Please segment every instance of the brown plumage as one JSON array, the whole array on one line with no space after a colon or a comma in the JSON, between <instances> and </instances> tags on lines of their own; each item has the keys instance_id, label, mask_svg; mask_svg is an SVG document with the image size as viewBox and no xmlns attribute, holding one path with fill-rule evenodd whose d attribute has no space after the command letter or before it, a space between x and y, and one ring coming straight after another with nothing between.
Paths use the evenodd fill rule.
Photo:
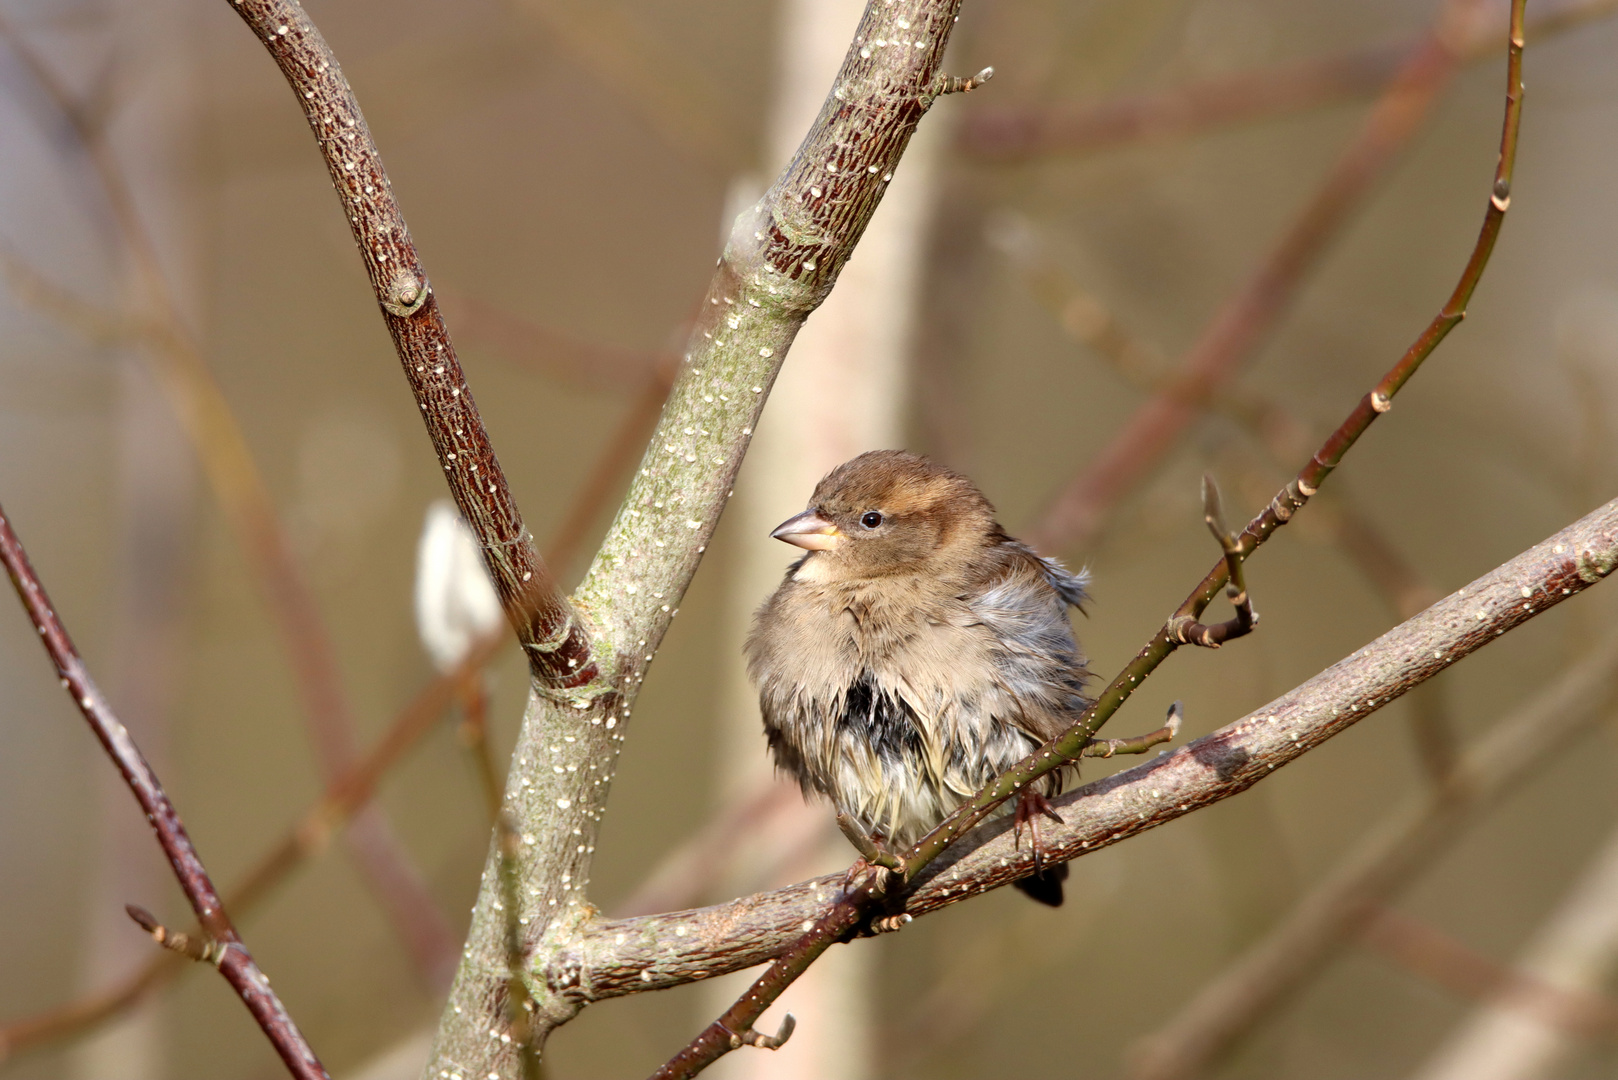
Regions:
<instances>
[{"instance_id":1,"label":"brown plumage","mask_svg":"<svg viewBox=\"0 0 1618 1080\"><path fill-rule=\"evenodd\" d=\"M989 502L967 478L903 451L873 451L837 467L817 485L808 510L780 526L772 535L808 550L757 614L746 648L750 675L759 691L766 734L778 767L794 776L805 792L823 794L865 834L896 847L908 846L994 777L1074 721L1090 703L1082 687L1088 674L1073 638L1066 607L1083 602L1085 581L1004 533ZM1065 863L1017 883L1025 892L1052 906L1061 902ZM1062 787L1060 771L1040 781L1019 808L1019 821Z\"/></svg>"}]
</instances>

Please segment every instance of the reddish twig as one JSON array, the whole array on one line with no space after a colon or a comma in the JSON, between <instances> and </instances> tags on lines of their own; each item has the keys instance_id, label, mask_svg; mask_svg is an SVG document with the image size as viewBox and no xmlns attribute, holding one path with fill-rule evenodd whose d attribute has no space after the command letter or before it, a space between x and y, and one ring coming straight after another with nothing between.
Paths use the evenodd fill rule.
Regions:
<instances>
[{"instance_id":1,"label":"reddish twig","mask_svg":"<svg viewBox=\"0 0 1618 1080\"><path fill-rule=\"evenodd\" d=\"M479 298L440 288L436 292L445 321L455 325L460 340L489 347L510 364L578 389L622 393L626 388L637 387L656 377L661 369L671 369L679 357L668 353L632 349L584 341L514 314Z\"/></svg>"},{"instance_id":2,"label":"reddish twig","mask_svg":"<svg viewBox=\"0 0 1618 1080\"><path fill-rule=\"evenodd\" d=\"M479 539L490 574L536 678L554 689L577 688L598 674L586 629L576 621L571 603L559 592L526 529L464 377L408 229L359 106L333 52L300 6L290 0L236 0L232 6L269 52L287 80L312 129L357 244L388 329L458 509Z\"/></svg>"},{"instance_id":3,"label":"reddish twig","mask_svg":"<svg viewBox=\"0 0 1618 1080\"><path fill-rule=\"evenodd\" d=\"M5 18L0 17L0 33L74 132L90 163L130 257L150 314L111 317L44 279L8 252L0 252L10 277L48 310L95 335L128 335L146 346L162 386L176 409L265 599L288 656L323 781L331 783L358 752L352 716L325 621L289 545L268 490L240 426L170 290L154 242L141 217L123 171L98 122L77 103L63 81ZM429 983L442 984L456 955L449 927L380 811L373 809L356 822L348 843L361 872Z\"/></svg>"},{"instance_id":4,"label":"reddish twig","mask_svg":"<svg viewBox=\"0 0 1618 1080\"><path fill-rule=\"evenodd\" d=\"M215 964L251 1013L293 1075L304 1080L328 1080L325 1071L237 934L178 814L125 727L117 719L90 676L64 628L8 519L0 508L0 558L62 682L145 813L181 887L207 936L224 947Z\"/></svg>"},{"instance_id":5,"label":"reddish twig","mask_svg":"<svg viewBox=\"0 0 1618 1080\"><path fill-rule=\"evenodd\" d=\"M1172 380L1134 413L1112 440L1056 498L1025 538L1038 550L1057 552L1092 540L1112 506L1160 462L1218 389L1229 382L1291 303L1306 276L1396 156L1418 130L1458 64L1450 26L1476 0L1449 0L1436 25L1404 64L1318 190L1247 283L1224 304L1189 351Z\"/></svg>"},{"instance_id":6,"label":"reddish twig","mask_svg":"<svg viewBox=\"0 0 1618 1080\"><path fill-rule=\"evenodd\" d=\"M377 743L334 781L273 848L266 852L226 894L224 907L242 916L255 908L298 867L327 848L334 832L373 799L379 781L437 724L461 684L481 671L504 641L503 636L478 644L457 669L437 675L403 708ZM0 1025L0 1063L19 1053L84 1033L121 1014L184 970L171 955L158 954L143 968L116 985L35 1015Z\"/></svg>"},{"instance_id":7,"label":"reddish twig","mask_svg":"<svg viewBox=\"0 0 1618 1080\"><path fill-rule=\"evenodd\" d=\"M672 384L673 369L660 365L644 383L644 388L609 439L607 445L581 484L578 496L547 545L546 558L551 565L564 569L574 562L592 525L638 460L640 454L655 429Z\"/></svg>"}]
</instances>

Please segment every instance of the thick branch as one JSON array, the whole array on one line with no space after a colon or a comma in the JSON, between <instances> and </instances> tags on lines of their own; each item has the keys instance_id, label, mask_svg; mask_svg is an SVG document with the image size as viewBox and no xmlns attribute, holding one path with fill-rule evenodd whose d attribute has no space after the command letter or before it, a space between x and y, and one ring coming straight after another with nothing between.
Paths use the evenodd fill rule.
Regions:
<instances>
[{"instance_id":1,"label":"thick branch","mask_svg":"<svg viewBox=\"0 0 1618 1080\"><path fill-rule=\"evenodd\" d=\"M1153 761L1077 789L1055 801L1068 824L1041 824L1045 859L1072 859L1241 792L1480 647L1605 577L1618 562L1618 501L1614 501L1453 594L1271 703L1232 724ZM842 875L832 875L713 907L641 918L596 922L584 928L562 965L534 973L583 1002L685 983L766 962L790 947L841 892ZM1000 820L979 829L938 859L902 896L902 911L923 915L1033 872L1031 852L1013 846L1009 823Z\"/></svg>"},{"instance_id":2,"label":"thick branch","mask_svg":"<svg viewBox=\"0 0 1618 1080\"><path fill-rule=\"evenodd\" d=\"M175 808L122 722L117 719L88 672L51 603L11 525L0 508L0 558L65 688L121 774L151 825L179 883L207 936L224 948L215 963L260 1026L293 1075L301 1080L328 1080L325 1071L237 934Z\"/></svg>"}]
</instances>

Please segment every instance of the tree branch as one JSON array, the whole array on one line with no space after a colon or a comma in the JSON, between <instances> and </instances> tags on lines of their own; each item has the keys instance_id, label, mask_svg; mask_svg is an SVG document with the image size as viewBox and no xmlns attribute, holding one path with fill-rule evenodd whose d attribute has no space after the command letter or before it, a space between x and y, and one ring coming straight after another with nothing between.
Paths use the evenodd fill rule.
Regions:
<instances>
[{"instance_id":1,"label":"tree branch","mask_svg":"<svg viewBox=\"0 0 1618 1080\"><path fill-rule=\"evenodd\" d=\"M175 808L123 724L119 722L86 669L9 522L0 507L0 558L63 684L120 773L148 819L179 883L207 936L223 948L214 964L234 989L292 1073L301 1080L328 1080L327 1074L237 934Z\"/></svg>"},{"instance_id":2,"label":"tree branch","mask_svg":"<svg viewBox=\"0 0 1618 1080\"><path fill-rule=\"evenodd\" d=\"M504 636L479 643L458 667L437 675L415 694L369 751L336 777L323 793L225 895L225 907L243 918L299 867L328 848L333 832L371 801L381 780L438 722L462 683L477 676L504 642ZM30 1016L0 1024L0 1065L17 1054L79 1035L116 1017L185 969L171 955L159 953L143 968L113 986Z\"/></svg>"},{"instance_id":3,"label":"tree branch","mask_svg":"<svg viewBox=\"0 0 1618 1080\"><path fill-rule=\"evenodd\" d=\"M597 674L586 631L554 584L522 520L458 362L424 270L359 106L329 46L300 6L291 0L233 0L233 7L269 51L295 93L317 141L354 236L394 345L460 513L476 533L503 605L539 682L558 691L581 686Z\"/></svg>"},{"instance_id":4,"label":"tree branch","mask_svg":"<svg viewBox=\"0 0 1618 1080\"><path fill-rule=\"evenodd\" d=\"M1605 577L1618 563L1618 504L1615 500L1435 604L1276 700L1213 733L1141 765L1086 785L1053 801L1068 822L1041 824L1046 862L1079 857L1237 794L1373 713L1451 664ZM843 875L835 874L708 908L620 920L595 921L584 927L560 965L532 971L581 1003L701 980L765 962L787 951L842 890ZM1034 872L1032 853L1013 844L1010 822L998 820L976 830L932 864L894 899L894 909L919 917ZM1566 708L1542 710L1550 723L1544 741L1510 742L1509 761L1562 749L1565 726L1582 723L1618 661L1618 639L1578 667L1555 701ZM1502 727L1498 747L1518 737Z\"/></svg>"},{"instance_id":5,"label":"tree branch","mask_svg":"<svg viewBox=\"0 0 1618 1080\"><path fill-rule=\"evenodd\" d=\"M62 79L6 18L0 16L0 33L73 132L103 193L119 235L130 256L139 306L133 315L109 315L45 279L11 252L0 249L0 262L20 292L69 325L93 335L125 337L142 346L195 451L269 610L288 657L322 780L330 783L357 753L352 714L324 618L288 542L267 487L233 411L180 310L124 172L101 124L74 97ZM370 808L354 822L346 838L355 862L430 986L442 986L454 962L454 946L448 925L379 808Z\"/></svg>"}]
</instances>

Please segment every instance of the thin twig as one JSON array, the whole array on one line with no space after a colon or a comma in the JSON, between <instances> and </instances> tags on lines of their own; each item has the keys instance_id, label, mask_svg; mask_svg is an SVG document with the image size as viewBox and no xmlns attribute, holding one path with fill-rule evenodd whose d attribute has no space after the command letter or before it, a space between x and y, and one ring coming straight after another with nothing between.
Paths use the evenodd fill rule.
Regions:
<instances>
[{"instance_id":1,"label":"thin twig","mask_svg":"<svg viewBox=\"0 0 1618 1080\"><path fill-rule=\"evenodd\" d=\"M301 864L327 850L334 832L373 798L379 782L437 723L455 696L457 685L487 664L504 640L503 635L478 644L457 669L435 676L400 712L374 746L329 785L324 793L225 895L225 907L243 917L254 909ZM158 954L146 966L118 984L31 1016L0 1024L0 1063L15 1055L82 1034L120 1015L184 970L170 955Z\"/></svg>"},{"instance_id":2,"label":"thin twig","mask_svg":"<svg viewBox=\"0 0 1618 1080\"><path fill-rule=\"evenodd\" d=\"M1099 729L1185 638L1176 636L1187 618L1197 620L1229 577L1229 553L1233 547L1244 560L1309 500L1373 420L1391 407L1391 399L1460 319L1487 262L1509 203L1510 180L1520 119L1523 0L1513 0L1510 40L1508 46L1507 100L1494 188L1477 244L1454 292L1428 328L1266 509L1227 548L1227 555L1077 722L963 803L904 855L904 880L912 880L958 838L1038 778L1078 758ZM880 894L866 885L845 893L725 1014L664 1067L657 1077L691 1076L728 1050L723 1037L751 1024L829 945L862 919ZM1435 32L1433 64L1448 56Z\"/></svg>"},{"instance_id":3,"label":"thin twig","mask_svg":"<svg viewBox=\"0 0 1618 1080\"><path fill-rule=\"evenodd\" d=\"M994 228L995 242L1021 268L1034 296L1056 317L1065 335L1092 349L1128 382L1150 393L1161 388L1161 352L1141 341L1108 307L1080 287L1051 257L1034 228L1021 218L1007 215ZM1441 595L1347 493L1341 490L1317 498L1316 524L1325 528L1334 543L1381 593L1398 619L1408 619L1435 601ZM1311 436L1303 424L1273 400L1219 396L1207 404L1244 428L1278 465L1308 454ZM1413 692L1409 713L1412 731L1423 767L1435 784L1441 782L1456 758L1455 738L1440 684L1429 684Z\"/></svg>"},{"instance_id":4,"label":"thin twig","mask_svg":"<svg viewBox=\"0 0 1618 1080\"><path fill-rule=\"evenodd\" d=\"M1478 239L1453 292L1424 331L1261 514L1250 522L1239 538L1244 561L1313 496L1375 419L1390 409L1395 395L1465 315L1465 308L1486 267L1510 202L1509 193L1521 115L1521 76L1523 0L1512 0L1512 19L1508 45L1507 90L1500 151L1490 198ZM959 835L1034 780L1072 760L1099 728L1177 647L1175 628L1186 618L1197 619L1229 579L1227 561L1223 558L1130 664L1120 672L1081 719L1055 739L966 802L913 848L906 861L912 876Z\"/></svg>"},{"instance_id":5,"label":"thin twig","mask_svg":"<svg viewBox=\"0 0 1618 1080\"><path fill-rule=\"evenodd\" d=\"M580 485L579 494L546 546L545 558L553 567L566 568L573 564L586 537L610 498L620 490L624 478L632 469L641 450L654 430L672 384L672 369L658 367L644 384L644 388L609 439L606 447Z\"/></svg>"},{"instance_id":6,"label":"thin twig","mask_svg":"<svg viewBox=\"0 0 1618 1080\"><path fill-rule=\"evenodd\" d=\"M484 685L484 676L480 669L458 688L457 696L462 714L462 720L457 730L458 739L466 749L477 777L479 789L483 794L491 825L499 823L503 792L503 785L487 734L488 693Z\"/></svg>"},{"instance_id":7,"label":"thin twig","mask_svg":"<svg viewBox=\"0 0 1618 1080\"><path fill-rule=\"evenodd\" d=\"M1109 758L1118 755L1132 755L1146 753L1151 749L1177 738L1182 725L1184 712L1182 702L1177 701L1170 707L1165 723L1160 728L1141 736L1119 739L1092 739L1083 750L1083 757Z\"/></svg>"},{"instance_id":8,"label":"thin twig","mask_svg":"<svg viewBox=\"0 0 1618 1080\"><path fill-rule=\"evenodd\" d=\"M1025 538L1037 549L1056 553L1093 540L1110 509L1163 459L1199 414L1203 403L1234 377L1291 304L1308 274L1406 144L1419 131L1437 97L1458 66L1452 43L1452 23L1463 20L1478 0L1449 0L1420 47L1411 54L1316 192L1252 276L1218 311L1188 352L1169 384L1136 410L1105 448L1061 491Z\"/></svg>"},{"instance_id":9,"label":"thin twig","mask_svg":"<svg viewBox=\"0 0 1618 1080\"><path fill-rule=\"evenodd\" d=\"M0 33L74 132L93 170L133 264L142 309L132 316L110 315L46 280L9 251L0 252L10 280L23 286L23 294L75 327L99 335L127 336L142 345L199 458L266 603L289 658L322 778L329 784L358 752L352 716L324 618L287 540L269 492L235 416L180 311L120 163L98 122L74 97L58 74L2 15ZM429 984L442 984L456 955L448 925L379 809L370 809L356 824L347 841L360 869Z\"/></svg>"},{"instance_id":10,"label":"thin twig","mask_svg":"<svg viewBox=\"0 0 1618 1080\"><path fill-rule=\"evenodd\" d=\"M301 1080L327 1080L326 1073L237 934L176 810L123 724L119 722L88 673L9 522L0 507L0 558L63 684L125 780L149 822L206 935L224 948L215 965L234 989L292 1073Z\"/></svg>"}]
</instances>

